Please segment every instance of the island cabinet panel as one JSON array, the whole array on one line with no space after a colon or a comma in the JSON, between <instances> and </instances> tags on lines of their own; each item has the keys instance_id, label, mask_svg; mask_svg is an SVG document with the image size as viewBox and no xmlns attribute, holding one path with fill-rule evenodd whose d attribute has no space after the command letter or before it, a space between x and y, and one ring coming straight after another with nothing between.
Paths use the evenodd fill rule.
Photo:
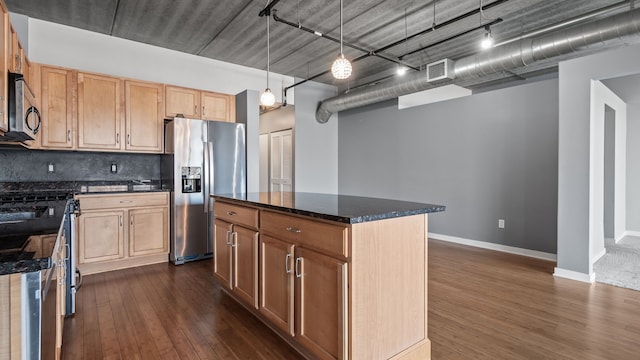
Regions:
<instances>
[{"instance_id":1,"label":"island cabinet panel","mask_svg":"<svg viewBox=\"0 0 640 360\"><path fill-rule=\"evenodd\" d=\"M261 235L260 260L260 286L261 290L260 305L260 312L264 316L272 323L284 332L292 337L294 333L294 245L290 243L278 240L268 235Z\"/></svg>"},{"instance_id":2,"label":"island cabinet panel","mask_svg":"<svg viewBox=\"0 0 640 360\"><path fill-rule=\"evenodd\" d=\"M347 308L347 263L343 260L336 259L307 249L299 248L296 251L295 271L296 281L296 295L295 299L296 317L295 339L308 350L321 359L348 359L347 350Z\"/></svg>"},{"instance_id":3,"label":"island cabinet panel","mask_svg":"<svg viewBox=\"0 0 640 360\"><path fill-rule=\"evenodd\" d=\"M415 215L352 225L351 233L352 241L351 265L353 270L350 274L351 318L351 359L388 359L393 358L426 359L430 358L430 344L427 334L427 215Z\"/></svg>"},{"instance_id":4,"label":"island cabinet panel","mask_svg":"<svg viewBox=\"0 0 640 360\"><path fill-rule=\"evenodd\" d=\"M214 224L214 275L223 286L229 289L232 289L231 273L232 261L231 240L233 225L225 221L219 219L215 219Z\"/></svg>"},{"instance_id":5,"label":"island cabinet panel","mask_svg":"<svg viewBox=\"0 0 640 360\"><path fill-rule=\"evenodd\" d=\"M217 229L215 233L216 251L215 267L221 267L227 272L224 276L216 275L230 295L242 303L248 303L237 291L231 291L234 275L229 269L233 245L238 243L233 233L239 220L259 227L259 260L259 308L247 307L304 356L310 359L371 359L416 360L430 359L430 342L427 336L427 214L394 217L397 204L393 204L373 220L336 216L323 216L317 212L310 212L308 217L299 209L293 210L257 197L255 202L231 199L216 195L214 210ZM251 260L247 262L246 274L253 273ZM302 195L298 200L305 208L309 206ZM427 208L436 206L421 203ZM327 220L340 219L345 222Z\"/></svg>"},{"instance_id":6,"label":"island cabinet panel","mask_svg":"<svg viewBox=\"0 0 640 360\"><path fill-rule=\"evenodd\" d=\"M123 119L122 102L122 81L117 78L99 75L83 73L78 73L78 129L79 133L78 140L78 148L96 150L119 150L123 149L121 136Z\"/></svg>"}]
</instances>

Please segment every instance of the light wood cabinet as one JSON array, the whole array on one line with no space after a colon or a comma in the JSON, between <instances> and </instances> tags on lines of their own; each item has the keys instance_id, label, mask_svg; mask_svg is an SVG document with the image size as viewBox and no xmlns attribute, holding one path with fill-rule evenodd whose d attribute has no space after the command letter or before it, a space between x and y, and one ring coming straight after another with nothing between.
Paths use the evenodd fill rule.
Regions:
<instances>
[{"instance_id":1,"label":"light wood cabinet","mask_svg":"<svg viewBox=\"0 0 640 360\"><path fill-rule=\"evenodd\" d=\"M214 224L214 276L226 287L235 293L237 297L257 309L258 307L258 234L257 230L248 228L219 219L215 219Z\"/></svg>"},{"instance_id":2,"label":"light wood cabinet","mask_svg":"<svg viewBox=\"0 0 640 360\"><path fill-rule=\"evenodd\" d=\"M153 207L155 208L133 209L128 211L129 217L129 256L136 256L160 253L166 253L168 250L168 234L166 230L166 224L168 224L168 207Z\"/></svg>"},{"instance_id":3,"label":"light wood cabinet","mask_svg":"<svg viewBox=\"0 0 640 360\"><path fill-rule=\"evenodd\" d=\"M259 311L273 324L290 336L294 336L294 245L290 243L282 241L267 235L261 235L260 248L260 282L261 294Z\"/></svg>"},{"instance_id":4,"label":"light wood cabinet","mask_svg":"<svg viewBox=\"0 0 640 360\"><path fill-rule=\"evenodd\" d=\"M8 86L7 82L8 56L7 35L9 27L9 17L8 13L4 7L4 5L0 5L0 133L4 132L8 130L7 96Z\"/></svg>"},{"instance_id":5,"label":"light wood cabinet","mask_svg":"<svg viewBox=\"0 0 640 360\"><path fill-rule=\"evenodd\" d=\"M41 147L51 149L76 149L75 135L76 117L76 81L77 73L71 70L55 67L34 64L33 71L34 79L36 80L35 87L36 94L39 94L39 105L42 118Z\"/></svg>"},{"instance_id":6,"label":"light wood cabinet","mask_svg":"<svg viewBox=\"0 0 640 360\"><path fill-rule=\"evenodd\" d=\"M167 85L165 88L165 117L172 118L180 114L186 118L202 119L206 120L235 122L235 96L186 88Z\"/></svg>"},{"instance_id":7,"label":"light wood cabinet","mask_svg":"<svg viewBox=\"0 0 640 360\"><path fill-rule=\"evenodd\" d=\"M77 87L78 99L78 148L92 150L118 150L123 149L121 136L123 120L122 101L122 81L118 78L86 73L78 73L78 83Z\"/></svg>"},{"instance_id":8,"label":"light wood cabinet","mask_svg":"<svg viewBox=\"0 0 640 360\"><path fill-rule=\"evenodd\" d=\"M142 152L163 152L164 115L163 113L164 95L164 89L162 84L151 83L127 80L125 83L125 110L126 132L126 150Z\"/></svg>"},{"instance_id":9,"label":"light wood cabinet","mask_svg":"<svg viewBox=\"0 0 640 360\"><path fill-rule=\"evenodd\" d=\"M199 111L200 105L200 91L193 89L166 85L165 90L165 116L168 118L172 118L180 114L186 118L192 118L199 119L200 115Z\"/></svg>"},{"instance_id":10,"label":"light wood cabinet","mask_svg":"<svg viewBox=\"0 0 640 360\"><path fill-rule=\"evenodd\" d=\"M124 224L125 210L109 210L107 211L93 211L83 212L79 219L78 224L79 228L78 235L78 249L79 255L78 260L79 264L83 264L102 261L119 259L124 257Z\"/></svg>"},{"instance_id":11,"label":"light wood cabinet","mask_svg":"<svg viewBox=\"0 0 640 360\"><path fill-rule=\"evenodd\" d=\"M144 193L77 195L80 206L80 214L78 218L78 262L80 270L87 274L113 270L123 268L167 261L169 228L168 211L169 200L166 192Z\"/></svg>"},{"instance_id":12,"label":"light wood cabinet","mask_svg":"<svg viewBox=\"0 0 640 360\"><path fill-rule=\"evenodd\" d=\"M224 94L209 92L202 92L201 97L202 110L201 114L201 118L205 120L235 122L235 96Z\"/></svg>"}]
</instances>

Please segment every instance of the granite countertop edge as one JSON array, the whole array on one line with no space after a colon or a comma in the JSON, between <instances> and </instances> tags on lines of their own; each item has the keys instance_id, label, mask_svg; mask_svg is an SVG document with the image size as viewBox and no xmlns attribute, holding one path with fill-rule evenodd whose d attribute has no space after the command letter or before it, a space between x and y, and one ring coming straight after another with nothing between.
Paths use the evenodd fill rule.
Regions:
<instances>
[{"instance_id":1,"label":"granite countertop edge","mask_svg":"<svg viewBox=\"0 0 640 360\"><path fill-rule=\"evenodd\" d=\"M445 211L446 207L442 205L426 204L422 208L397 211L388 211L352 216L344 216L328 214L310 210L292 208L284 206L269 204L263 202L243 199L216 194L210 194L211 197L247 204L258 206L264 208L305 216L348 224L354 224L394 218L408 216L425 214ZM371 198L371 199L384 201L389 199L381 199ZM394 201L403 202L399 200L392 200Z\"/></svg>"},{"instance_id":2,"label":"granite countertop edge","mask_svg":"<svg viewBox=\"0 0 640 360\"><path fill-rule=\"evenodd\" d=\"M48 257L40 258L24 260L0 262L0 276L5 275L9 275L13 274L35 272L40 271L51 268L52 265L51 260L51 256Z\"/></svg>"}]
</instances>

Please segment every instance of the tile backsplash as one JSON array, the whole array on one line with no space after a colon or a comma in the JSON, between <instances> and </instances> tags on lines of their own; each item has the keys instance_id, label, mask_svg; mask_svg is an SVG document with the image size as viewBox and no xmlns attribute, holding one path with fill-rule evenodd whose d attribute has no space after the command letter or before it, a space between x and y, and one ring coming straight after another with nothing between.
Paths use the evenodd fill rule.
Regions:
<instances>
[{"instance_id":1,"label":"tile backsplash","mask_svg":"<svg viewBox=\"0 0 640 360\"><path fill-rule=\"evenodd\" d=\"M149 179L156 180L160 179L160 155L154 154L108 153L92 152L50 151L32 150L17 148L0 148L0 182L43 181L111 181L141 179ZM116 172L112 172L114 165ZM53 172L49 171L52 166Z\"/></svg>"}]
</instances>

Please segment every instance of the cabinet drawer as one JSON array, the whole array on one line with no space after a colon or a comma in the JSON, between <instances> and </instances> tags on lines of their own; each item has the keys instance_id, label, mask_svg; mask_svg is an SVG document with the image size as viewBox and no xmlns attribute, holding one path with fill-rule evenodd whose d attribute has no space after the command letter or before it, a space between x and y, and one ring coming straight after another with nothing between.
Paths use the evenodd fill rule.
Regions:
<instances>
[{"instance_id":1,"label":"cabinet drawer","mask_svg":"<svg viewBox=\"0 0 640 360\"><path fill-rule=\"evenodd\" d=\"M263 210L261 213L261 231L268 233L282 240L286 240L309 248L318 250L330 255L334 255L348 257L348 232L345 226L330 224Z\"/></svg>"},{"instance_id":2,"label":"cabinet drawer","mask_svg":"<svg viewBox=\"0 0 640 360\"><path fill-rule=\"evenodd\" d=\"M168 206L168 193L164 192L157 192L159 193L131 194L120 194L78 195L77 197L80 201L80 207L81 211L117 208L146 207L151 206Z\"/></svg>"},{"instance_id":3,"label":"cabinet drawer","mask_svg":"<svg viewBox=\"0 0 640 360\"><path fill-rule=\"evenodd\" d=\"M232 223L245 225L254 228L258 229L258 209L217 201L214 204L214 216Z\"/></svg>"}]
</instances>

